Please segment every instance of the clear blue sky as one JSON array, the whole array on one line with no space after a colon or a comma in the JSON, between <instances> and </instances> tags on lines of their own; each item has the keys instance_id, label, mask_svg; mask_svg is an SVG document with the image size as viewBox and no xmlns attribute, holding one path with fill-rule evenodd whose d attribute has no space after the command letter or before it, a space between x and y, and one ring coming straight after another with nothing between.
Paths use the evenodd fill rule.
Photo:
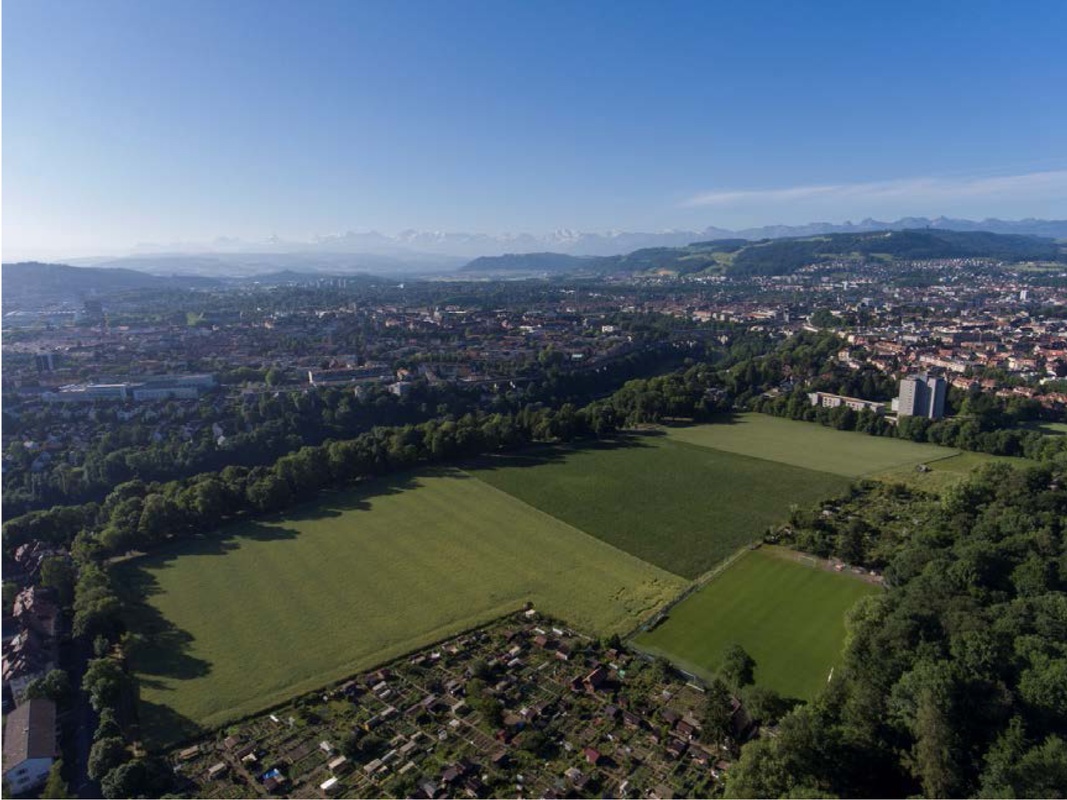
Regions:
<instances>
[{"instance_id":1,"label":"clear blue sky","mask_svg":"<svg viewBox=\"0 0 1067 800\"><path fill-rule=\"evenodd\" d=\"M460 2L217 0L5 0L3 7L3 233L5 254L89 254L143 242L206 241L218 236L299 238L348 229L510 231L694 228L918 215L1067 217L1067 2L860 2Z\"/></svg>"}]
</instances>

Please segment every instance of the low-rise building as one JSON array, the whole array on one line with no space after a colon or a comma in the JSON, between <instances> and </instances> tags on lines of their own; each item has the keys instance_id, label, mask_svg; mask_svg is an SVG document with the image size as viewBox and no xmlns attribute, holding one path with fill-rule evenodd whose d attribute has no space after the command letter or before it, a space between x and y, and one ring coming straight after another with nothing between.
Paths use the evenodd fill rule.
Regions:
<instances>
[{"instance_id":1,"label":"low-rise building","mask_svg":"<svg viewBox=\"0 0 1067 800\"><path fill-rule=\"evenodd\" d=\"M807 395L812 406L819 406L829 408L835 408L844 406L858 412L866 410L882 416L886 411L886 403L822 392L812 392Z\"/></svg>"},{"instance_id":2,"label":"low-rise building","mask_svg":"<svg viewBox=\"0 0 1067 800\"><path fill-rule=\"evenodd\" d=\"M57 754L56 727L56 708L52 701L45 699L33 699L18 707L7 716L3 742L3 779L13 794L21 794L36 788L45 782Z\"/></svg>"}]
</instances>

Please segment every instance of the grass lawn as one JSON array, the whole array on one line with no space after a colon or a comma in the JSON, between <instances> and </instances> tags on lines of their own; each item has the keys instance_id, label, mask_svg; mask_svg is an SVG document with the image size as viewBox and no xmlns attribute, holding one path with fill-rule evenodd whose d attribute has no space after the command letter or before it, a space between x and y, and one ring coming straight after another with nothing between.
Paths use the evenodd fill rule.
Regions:
<instances>
[{"instance_id":1,"label":"grass lawn","mask_svg":"<svg viewBox=\"0 0 1067 800\"><path fill-rule=\"evenodd\" d=\"M457 470L378 481L358 491L333 494L277 519L249 522L119 565L119 581L143 598L134 610L130 625L146 639L133 655L141 692L140 712L144 737L153 744L169 743L201 726L210 727L261 709L520 607L526 601L591 633L624 632L684 588L682 580L575 529Z\"/></svg>"},{"instance_id":2,"label":"grass lawn","mask_svg":"<svg viewBox=\"0 0 1067 800\"><path fill-rule=\"evenodd\" d=\"M745 544L761 537L767 526L786 519L791 503L807 506L844 490L849 482L840 476L687 443L659 434L629 436L617 442L579 448L546 448L521 455L483 459L468 469L472 474L533 506L642 559L683 577L696 578Z\"/></svg>"},{"instance_id":3,"label":"grass lawn","mask_svg":"<svg viewBox=\"0 0 1067 800\"><path fill-rule=\"evenodd\" d=\"M910 466L954 455L961 451L928 444L921 444L893 438L868 436L862 433L839 431L813 423L786 419L755 413L743 413L717 423L665 429L672 440L756 457L804 468L854 478L906 466Z\"/></svg>"},{"instance_id":4,"label":"grass lawn","mask_svg":"<svg viewBox=\"0 0 1067 800\"><path fill-rule=\"evenodd\" d=\"M937 494L959 483L967 477L973 469L987 463L1004 462L1016 467L1034 466L1038 462L1018 457L998 456L975 452L961 452L957 455L934 461L925 462L930 470L926 472L918 472L914 465L885 471L869 477L884 481L904 483L910 487Z\"/></svg>"},{"instance_id":5,"label":"grass lawn","mask_svg":"<svg viewBox=\"0 0 1067 800\"><path fill-rule=\"evenodd\" d=\"M709 678L719 669L722 651L733 642L742 645L757 662L756 682L789 697L811 699L823 686L842 649L845 635L844 618L846 611L863 596L881 589L858 579L800 563L765 547L745 554L705 586L671 610L668 619L651 631L639 634L633 641L640 649L663 656L696 675Z\"/></svg>"}]
</instances>

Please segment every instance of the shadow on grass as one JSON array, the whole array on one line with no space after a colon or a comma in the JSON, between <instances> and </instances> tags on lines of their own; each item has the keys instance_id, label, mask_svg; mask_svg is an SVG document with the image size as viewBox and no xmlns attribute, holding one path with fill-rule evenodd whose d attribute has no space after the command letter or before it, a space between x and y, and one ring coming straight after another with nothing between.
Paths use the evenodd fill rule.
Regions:
<instances>
[{"instance_id":1,"label":"shadow on grass","mask_svg":"<svg viewBox=\"0 0 1067 800\"><path fill-rule=\"evenodd\" d=\"M467 461L461 464L462 468L475 472L489 470L512 468L525 468L564 463L569 460L579 458L586 454L635 448L652 447L652 442L667 435L662 430L651 429L639 431L630 431L607 438L555 445L543 445L527 448L519 451L481 456Z\"/></svg>"},{"instance_id":2,"label":"shadow on grass","mask_svg":"<svg viewBox=\"0 0 1067 800\"><path fill-rule=\"evenodd\" d=\"M186 741L201 737L205 732L204 728L189 718L162 704L140 700L138 710L139 733L149 750L160 751Z\"/></svg>"},{"instance_id":3,"label":"shadow on grass","mask_svg":"<svg viewBox=\"0 0 1067 800\"><path fill-rule=\"evenodd\" d=\"M675 418L661 421L661 425L666 428L684 429L709 425L736 425L745 423L741 413L730 411L718 413L704 420L696 421L698 420Z\"/></svg>"},{"instance_id":4,"label":"shadow on grass","mask_svg":"<svg viewBox=\"0 0 1067 800\"><path fill-rule=\"evenodd\" d=\"M127 628L136 634L128 650L135 671L139 688L165 694L178 690L174 682L199 679L211 674L212 663L194 654L195 636L168 619L154 604L154 599L163 591L157 573L173 566L178 559L190 556L226 556L240 549L244 541L264 542L290 540L308 534L297 526L301 522L338 517L347 512L371 509L372 499L417 488L419 476L446 475L459 479L468 477L453 469L440 469L387 476L361 484L353 489L324 492L314 500L282 513L254 520L238 520L213 532L173 541L151 552L117 564L114 572L116 589L122 599ZM199 726L164 703L147 701L142 695L138 704L144 739L158 745L169 744L196 736L200 731Z\"/></svg>"}]
</instances>

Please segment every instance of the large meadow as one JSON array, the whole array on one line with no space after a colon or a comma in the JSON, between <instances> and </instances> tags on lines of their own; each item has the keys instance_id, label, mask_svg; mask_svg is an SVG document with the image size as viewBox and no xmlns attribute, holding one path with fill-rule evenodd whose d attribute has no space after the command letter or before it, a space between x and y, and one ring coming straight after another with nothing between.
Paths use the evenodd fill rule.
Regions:
<instances>
[{"instance_id":1,"label":"large meadow","mask_svg":"<svg viewBox=\"0 0 1067 800\"><path fill-rule=\"evenodd\" d=\"M146 639L134 656L140 682L142 726L150 742L170 741L200 726L212 726L265 707L517 609L528 602L593 634L621 633L682 590L686 581L603 543L461 472L414 476L400 485L378 482L361 491L336 494L284 518L235 526L216 536L125 564L124 584L136 586L144 599L132 624Z\"/></svg>"},{"instance_id":2,"label":"large meadow","mask_svg":"<svg viewBox=\"0 0 1067 800\"><path fill-rule=\"evenodd\" d=\"M956 451L823 429L815 425L744 414L729 422L627 436L584 447L546 448L368 483L352 491L336 492L281 516L242 523L123 564L123 581L138 598L131 626L144 637L133 658L140 682L142 723L147 740L158 745L250 713L511 611L529 603L595 636L634 631L703 574L786 518L792 505L806 506L843 491L852 477L880 472L913 475L916 465L957 457ZM783 594L782 587L839 579L790 562L791 576L745 577L759 559L742 559L713 581L716 615L692 598L676 608L657 638L641 642L702 673L715 669L714 650L725 637L741 641L761 664L756 674L787 693L808 696L814 675L833 662L841 646L843 612L853 599L850 588L829 601L810 587ZM789 630L756 622L785 613L814 656L796 685L781 677L802 660L793 647L775 645Z\"/></svg>"}]
</instances>

